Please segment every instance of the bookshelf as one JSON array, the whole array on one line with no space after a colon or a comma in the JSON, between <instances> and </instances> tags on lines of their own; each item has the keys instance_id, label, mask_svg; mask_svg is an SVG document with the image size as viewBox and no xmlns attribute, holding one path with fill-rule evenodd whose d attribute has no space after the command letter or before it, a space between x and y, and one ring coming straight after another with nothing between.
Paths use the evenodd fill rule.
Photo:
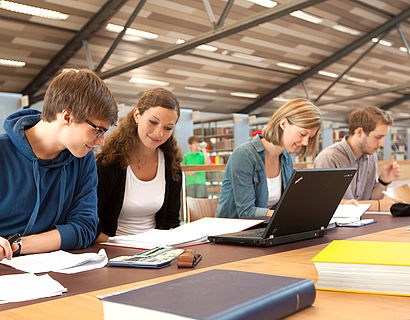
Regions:
<instances>
[{"instance_id":1,"label":"bookshelf","mask_svg":"<svg viewBox=\"0 0 410 320\"><path fill-rule=\"evenodd\" d=\"M201 140L207 142L207 150L211 159L211 163L216 164L226 164L235 147L242 143L246 142L249 138L248 133L249 129L248 116L240 114L232 114L228 115L221 115L210 117L206 117L202 118L198 117L194 120L194 135L198 137Z\"/></svg>"},{"instance_id":2,"label":"bookshelf","mask_svg":"<svg viewBox=\"0 0 410 320\"><path fill-rule=\"evenodd\" d=\"M406 128L392 128L390 136L391 146L391 155L392 159L399 160L404 160L409 159L409 153L408 146L410 130Z\"/></svg>"}]
</instances>

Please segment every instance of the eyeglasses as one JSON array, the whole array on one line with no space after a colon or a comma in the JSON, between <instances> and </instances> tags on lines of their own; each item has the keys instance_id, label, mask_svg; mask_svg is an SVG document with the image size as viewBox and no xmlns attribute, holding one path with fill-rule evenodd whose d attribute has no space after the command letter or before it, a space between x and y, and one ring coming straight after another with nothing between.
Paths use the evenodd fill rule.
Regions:
<instances>
[{"instance_id":1,"label":"eyeglasses","mask_svg":"<svg viewBox=\"0 0 410 320\"><path fill-rule=\"evenodd\" d=\"M105 129L95 125L95 124L90 121L86 119L85 122L91 126L96 130L96 138L100 138L101 136L107 132L107 129Z\"/></svg>"}]
</instances>

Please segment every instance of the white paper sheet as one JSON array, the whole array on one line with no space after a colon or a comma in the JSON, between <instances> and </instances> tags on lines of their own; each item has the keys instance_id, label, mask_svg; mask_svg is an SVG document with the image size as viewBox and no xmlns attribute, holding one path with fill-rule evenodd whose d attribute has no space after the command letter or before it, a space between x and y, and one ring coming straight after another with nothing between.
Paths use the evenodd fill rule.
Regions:
<instances>
[{"instance_id":1,"label":"white paper sheet","mask_svg":"<svg viewBox=\"0 0 410 320\"><path fill-rule=\"evenodd\" d=\"M74 254L60 250L48 253L34 254L16 257L9 260L3 259L0 263L11 266L16 269L31 273L53 272L70 273L74 273L103 267L107 264L108 260L105 250L101 249L98 253L90 253Z\"/></svg>"},{"instance_id":2,"label":"white paper sheet","mask_svg":"<svg viewBox=\"0 0 410 320\"><path fill-rule=\"evenodd\" d=\"M244 230L261 223L264 220L250 219L214 218L210 217L206 217L201 219L181 226L174 230L188 230L191 232L207 232L211 236L243 231Z\"/></svg>"},{"instance_id":3,"label":"white paper sheet","mask_svg":"<svg viewBox=\"0 0 410 320\"><path fill-rule=\"evenodd\" d=\"M212 218L208 217L181 226L170 230L163 230L153 229L143 233L135 235L110 237L108 242L104 244L111 245L118 245L144 249L150 249L159 246L165 246L178 247L191 245L208 242L207 237L210 235L216 235L242 231L255 225L261 223L262 220L244 219Z\"/></svg>"},{"instance_id":4,"label":"white paper sheet","mask_svg":"<svg viewBox=\"0 0 410 320\"><path fill-rule=\"evenodd\" d=\"M109 244L116 244L138 248L145 249L150 249L159 246L165 246L176 247L185 246L207 242L207 238L208 234L205 232L200 232L180 231L176 229L170 230L166 230L153 229L136 235L123 236L109 237Z\"/></svg>"},{"instance_id":5,"label":"white paper sheet","mask_svg":"<svg viewBox=\"0 0 410 320\"><path fill-rule=\"evenodd\" d=\"M59 295L67 291L60 283L51 278L48 274L40 276L36 276L35 274L26 273L24 274L17 274L0 276L0 304L11 302L23 301Z\"/></svg>"},{"instance_id":6,"label":"white paper sheet","mask_svg":"<svg viewBox=\"0 0 410 320\"><path fill-rule=\"evenodd\" d=\"M360 220L361 217L371 205L369 204L359 204L358 206L350 204L340 204L337 208L329 224L333 223L342 224L355 222Z\"/></svg>"}]
</instances>

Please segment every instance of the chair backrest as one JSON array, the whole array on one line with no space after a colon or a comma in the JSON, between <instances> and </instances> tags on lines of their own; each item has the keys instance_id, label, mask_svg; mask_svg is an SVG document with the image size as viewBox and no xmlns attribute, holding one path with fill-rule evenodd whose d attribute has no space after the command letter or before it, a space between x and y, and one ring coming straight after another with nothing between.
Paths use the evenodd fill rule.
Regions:
<instances>
[{"instance_id":1,"label":"chair backrest","mask_svg":"<svg viewBox=\"0 0 410 320\"><path fill-rule=\"evenodd\" d=\"M187 197L188 216L190 222L201 219L201 218L206 217L214 217L215 215L216 210L219 198L206 199L202 198L197 198Z\"/></svg>"}]
</instances>

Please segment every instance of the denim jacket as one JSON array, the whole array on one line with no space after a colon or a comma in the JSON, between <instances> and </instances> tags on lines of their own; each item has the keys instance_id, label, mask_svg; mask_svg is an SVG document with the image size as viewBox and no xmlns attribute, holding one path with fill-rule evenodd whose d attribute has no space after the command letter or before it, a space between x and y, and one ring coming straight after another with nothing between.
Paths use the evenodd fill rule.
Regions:
<instances>
[{"instance_id":1,"label":"denim jacket","mask_svg":"<svg viewBox=\"0 0 410 320\"><path fill-rule=\"evenodd\" d=\"M267 178L265 168L265 150L261 141L262 137L257 135L253 140L237 147L234 151L227 164L221 190L220 197L216 213L216 217L234 218L262 216L266 216L269 209L267 206L269 196L268 191ZM282 183L282 193L285 188L293 172L293 161L286 149L280 156Z\"/></svg>"}]
</instances>

